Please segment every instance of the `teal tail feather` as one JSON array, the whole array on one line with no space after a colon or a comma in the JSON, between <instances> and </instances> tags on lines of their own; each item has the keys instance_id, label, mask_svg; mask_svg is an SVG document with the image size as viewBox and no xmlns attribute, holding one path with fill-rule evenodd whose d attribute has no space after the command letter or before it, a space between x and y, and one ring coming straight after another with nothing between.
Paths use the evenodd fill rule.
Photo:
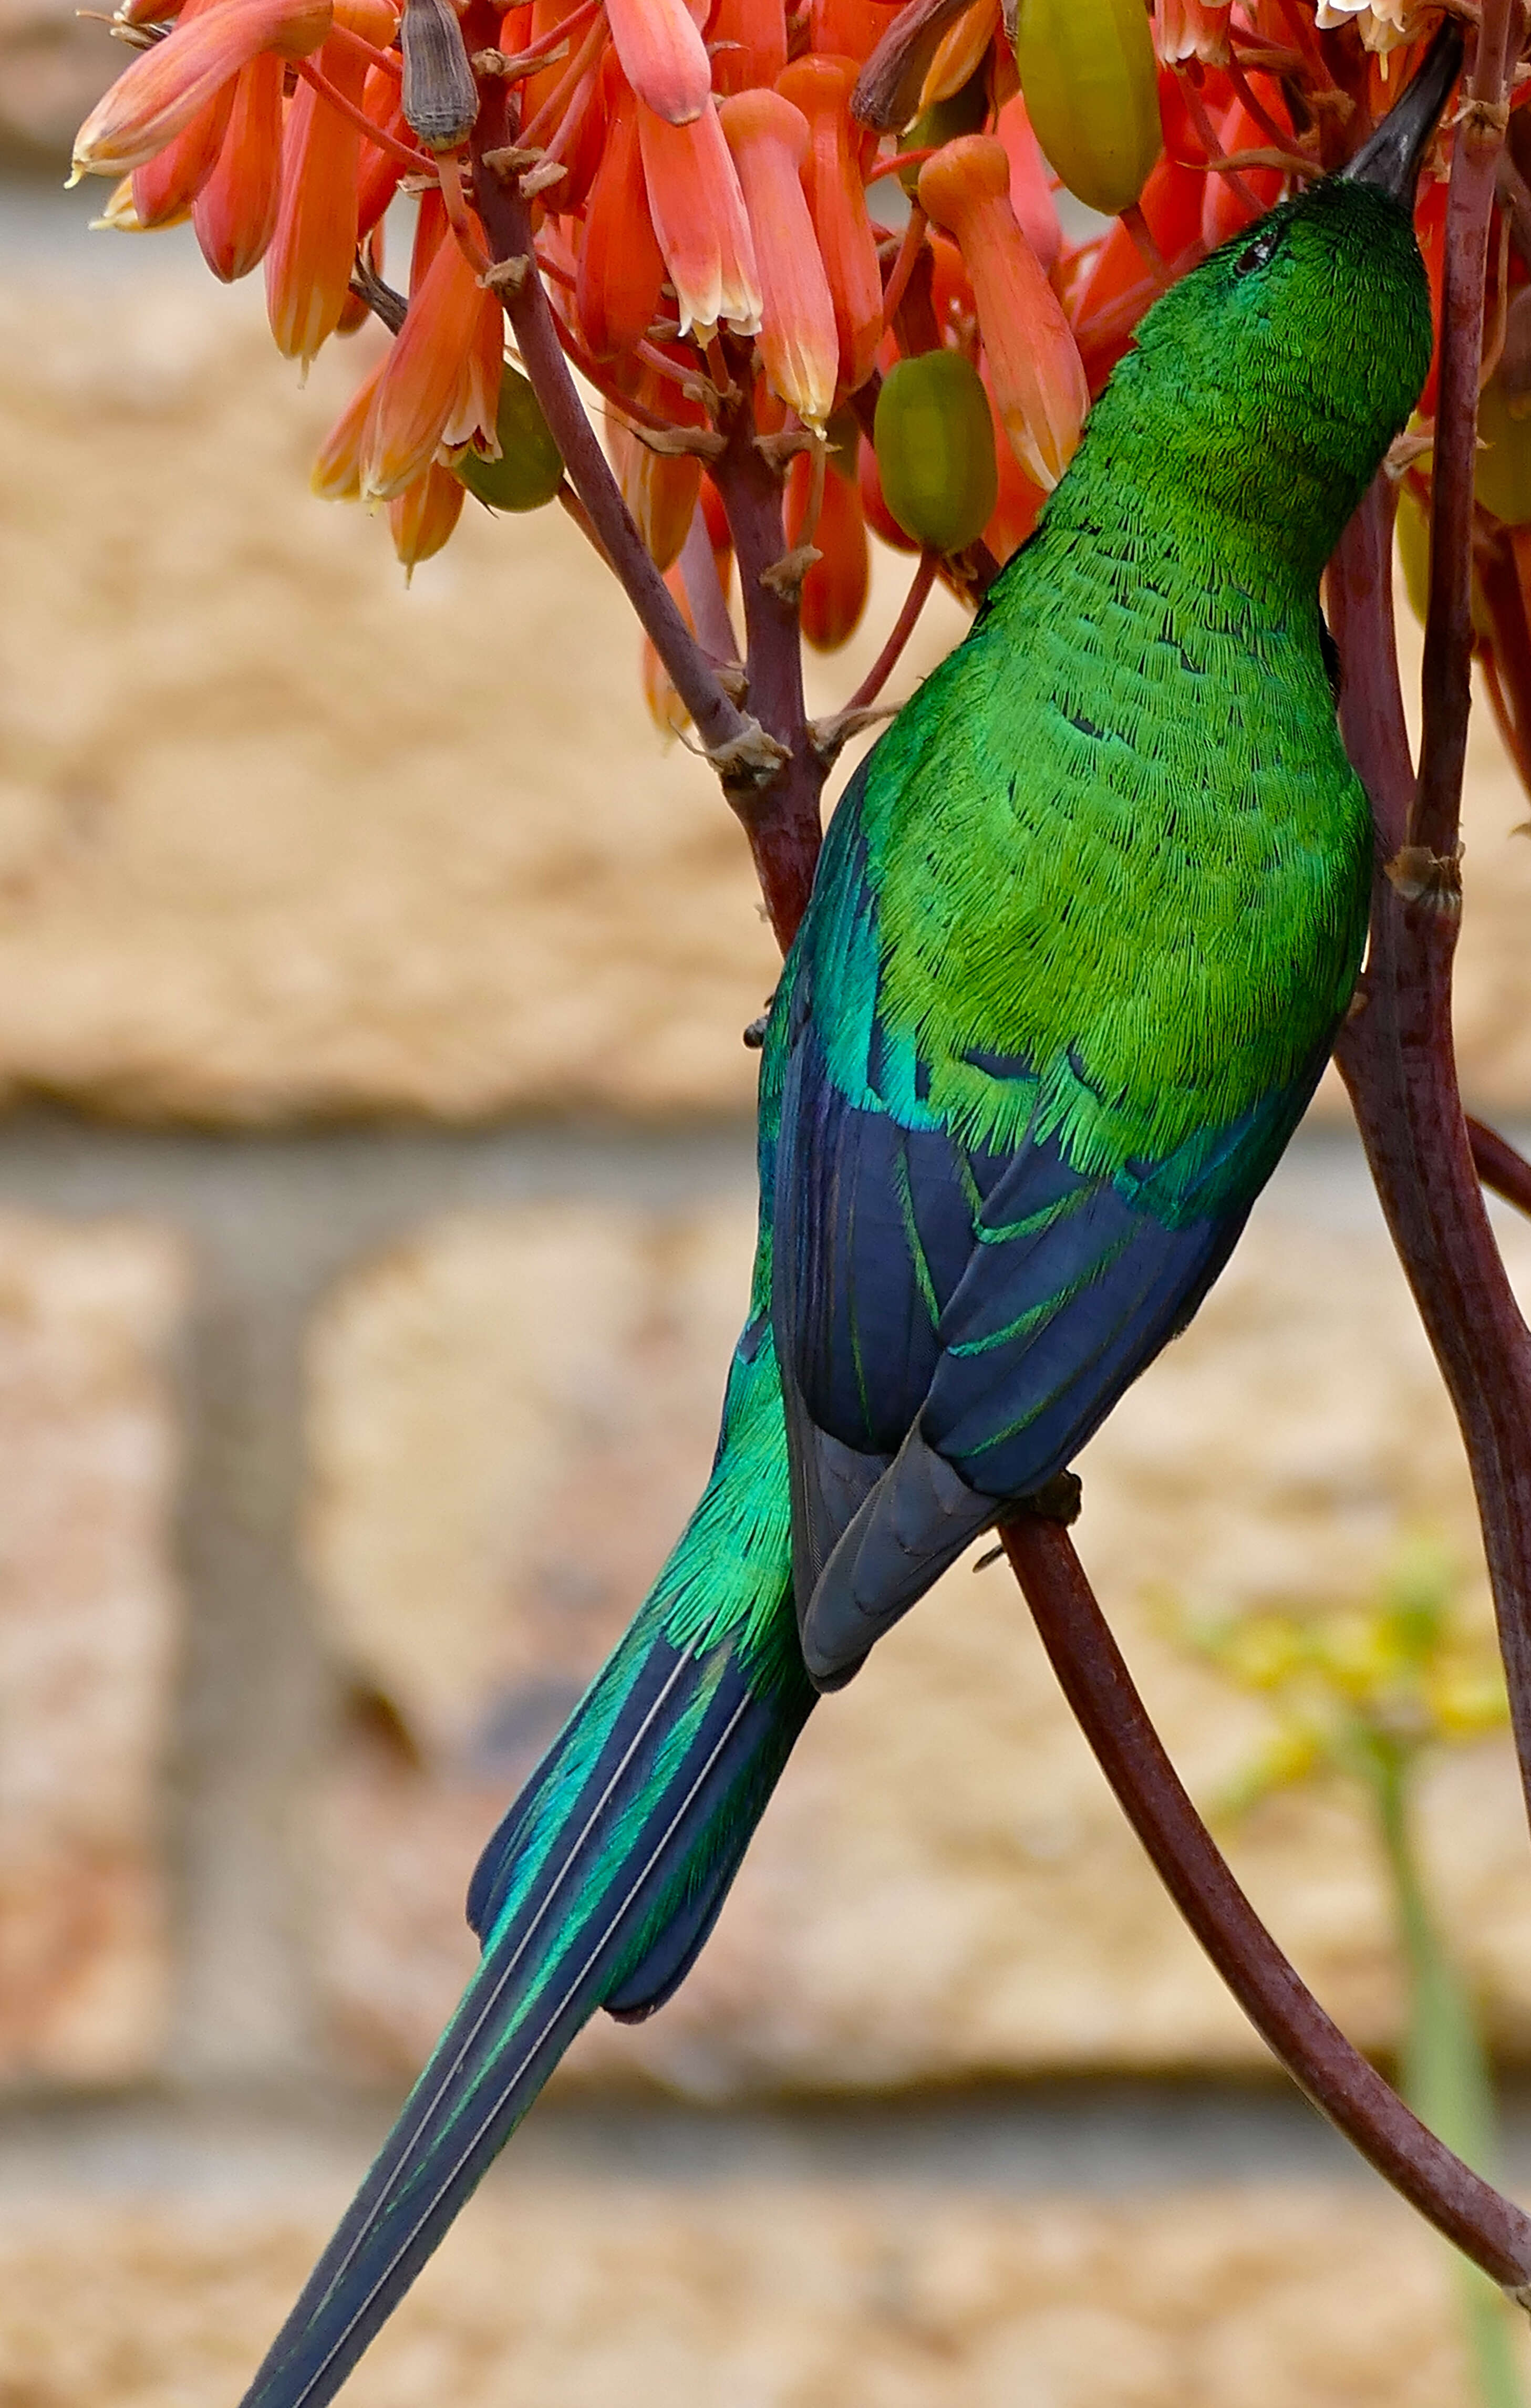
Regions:
<instances>
[{"instance_id":1,"label":"teal tail feather","mask_svg":"<svg viewBox=\"0 0 1531 2408\"><path fill-rule=\"evenodd\" d=\"M318 2408L330 2400L521 2120L579 2028L599 2007L630 2020L651 2014L682 1980L711 1928L749 1840L815 1698L798 1654L791 1587L788 1492L780 1392L769 1335L753 1324L735 1359L717 1464L690 1525L630 1629L486 1848L469 1890L468 1915L484 1949L479 1966L399 2119L247 2394L245 2408Z\"/></svg>"}]
</instances>

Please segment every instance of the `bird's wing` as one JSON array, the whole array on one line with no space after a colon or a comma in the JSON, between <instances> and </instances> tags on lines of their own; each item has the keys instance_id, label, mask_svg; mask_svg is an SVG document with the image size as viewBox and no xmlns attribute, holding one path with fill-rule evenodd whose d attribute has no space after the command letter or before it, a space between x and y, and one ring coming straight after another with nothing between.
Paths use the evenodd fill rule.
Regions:
<instances>
[{"instance_id":1,"label":"bird's wing","mask_svg":"<svg viewBox=\"0 0 1531 2408\"><path fill-rule=\"evenodd\" d=\"M925 1106L930 1067L890 1038L874 993L868 1009L855 952L864 931L875 940L874 906L851 840L830 869L838 892L833 977L814 978L823 943L808 948L792 981L776 1196L775 1312L794 1476L794 1586L805 1654L817 1684L836 1686L1009 1499L1032 1494L1068 1464L1134 1379L1192 1315L1230 1254L1253 1198L1305 1106L1324 1059L1226 1127L1203 1133L1163 1160L1134 1162L1111 1179L1077 1170L1025 1101L1040 1093L1037 1067L1026 1059L968 1054L968 1066L1010 1091L994 1121L1021 1132L997 1153L939 1125ZM844 1021L847 996L862 1020L852 1041Z\"/></svg>"}]
</instances>

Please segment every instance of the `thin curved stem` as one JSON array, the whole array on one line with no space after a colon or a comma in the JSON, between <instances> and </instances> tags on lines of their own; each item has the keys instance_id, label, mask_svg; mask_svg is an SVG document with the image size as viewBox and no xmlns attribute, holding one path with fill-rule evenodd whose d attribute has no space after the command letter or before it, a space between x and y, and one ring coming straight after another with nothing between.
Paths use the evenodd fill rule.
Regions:
<instances>
[{"instance_id":1,"label":"thin curved stem","mask_svg":"<svg viewBox=\"0 0 1531 2408\"><path fill-rule=\"evenodd\" d=\"M909 640L933 589L939 565L939 555L927 549L922 552L898 616L881 650L844 708L847 713L866 709L877 700Z\"/></svg>"},{"instance_id":2,"label":"thin curved stem","mask_svg":"<svg viewBox=\"0 0 1531 2408\"><path fill-rule=\"evenodd\" d=\"M1466 1124L1475 1169L1482 1184L1524 1213L1531 1216L1531 1164L1495 1129L1469 1115Z\"/></svg>"},{"instance_id":3,"label":"thin curved stem","mask_svg":"<svg viewBox=\"0 0 1531 2408\"><path fill-rule=\"evenodd\" d=\"M1518 0L1485 0L1455 137L1446 218L1441 311L1439 391L1434 450L1429 602L1422 683L1423 739L1419 781L1409 815L1409 843L1444 861L1455 856L1470 702L1472 535L1477 418L1491 218L1508 116L1511 27L1519 28Z\"/></svg>"},{"instance_id":4,"label":"thin curved stem","mask_svg":"<svg viewBox=\"0 0 1531 2408\"><path fill-rule=\"evenodd\" d=\"M774 750L762 753L760 728L731 703L645 549L570 377L537 267L529 215L516 184L485 165L485 152L503 144L508 130L504 98L487 100L473 137L476 200L495 265L511 272L501 296L530 380L565 464L568 479L711 758L734 801L737 787L775 771Z\"/></svg>"},{"instance_id":5,"label":"thin curved stem","mask_svg":"<svg viewBox=\"0 0 1531 2408\"><path fill-rule=\"evenodd\" d=\"M1025 1516L1003 1526L999 1534L1064 1693L1119 1801L1183 1917L1258 2030L1307 2094L1390 2184L1498 2284L1518 2294L1531 2282L1531 2218L1476 2173L1429 2131L1327 2015L1256 1915L1176 1773L1145 1709L1065 1528L1058 1522Z\"/></svg>"},{"instance_id":6,"label":"thin curved stem","mask_svg":"<svg viewBox=\"0 0 1531 2408\"><path fill-rule=\"evenodd\" d=\"M1374 886L1370 956L1361 992L1337 1049L1386 1218L1461 1427L1481 1518L1527 1807L1531 1813L1531 1341L1494 1239L1461 1106L1451 1030L1451 970L1460 898L1455 867L1397 851L1415 789L1396 668L1389 569L1392 498L1380 479L1343 540L1329 580L1330 617L1343 666L1339 717L1348 750L1372 802L1381 864Z\"/></svg>"}]
</instances>

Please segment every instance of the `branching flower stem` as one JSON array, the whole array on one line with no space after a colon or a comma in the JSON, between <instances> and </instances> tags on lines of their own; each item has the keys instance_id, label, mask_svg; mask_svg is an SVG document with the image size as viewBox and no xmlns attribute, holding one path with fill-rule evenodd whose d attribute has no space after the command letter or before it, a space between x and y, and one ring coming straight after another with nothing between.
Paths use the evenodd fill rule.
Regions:
<instances>
[{"instance_id":1,"label":"branching flower stem","mask_svg":"<svg viewBox=\"0 0 1531 2408\"><path fill-rule=\"evenodd\" d=\"M1180 1912L1252 2023L1308 2095L1395 2189L1495 2281L1517 2295L1531 2282L1531 2218L1476 2173L1433 2135L1324 2012L1250 1905L1180 1782L1156 1732L1065 1529L1058 1521L1025 1515L1003 1526L1000 1535L1066 1698L1128 1819Z\"/></svg>"},{"instance_id":2,"label":"branching flower stem","mask_svg":"<svg viewBox=\"0 0 1531 2408\"><path fill-rule=\"evenodd\" d=\"M1380 845L1369 958L1360 996L1337 1050L1390 1228L1460 1423L1480 1511L1524 1791L1531 1810L1531 1340L1493 1237L1457 1085L1451 1025L1451 982L1460 909L1457 830L1470 691L1472 475L1487 234L1510 67L1521 30L1521 0L1486 0L1450 191L1430 610L1426 628L1424 752L1417 780L1410 760L1394 645L1391 586L1392 498L1379 482L1348 531L1329 582L1331 615L1344 666L1340 716L1348 749L1372 801Z\"/></svg>"},{"instance_id":3,"label":"branching flower stem","mask_svg":"<svg viewBox=\"0 0 1531 2408\"><path fill-rule=\"evenodd\" d=\"M531 383L564 459L569 482L694 724L700 744L723 780L725 794L746 827L774 924L785 943L806 902L818 846L818 796L823 774L807 739L793 611L794 661L788 672L775 644L762 662L747 664L752 689L759 670L764 700L749 717L729 697L643 544L574 385L537 268L530 215L514 179L487 165L487 154L508 146L512 121L502 94L486 101L472 138L475 198L496 272L505 272L498 288ZM767 710L803 730L794 758L794 740L777 738ZM812 786L812 814L805 814L805 789ZM735 527L742 569L745 548ZM796 677L795 716L789 694Z\"/></svg>"}]
</instances>

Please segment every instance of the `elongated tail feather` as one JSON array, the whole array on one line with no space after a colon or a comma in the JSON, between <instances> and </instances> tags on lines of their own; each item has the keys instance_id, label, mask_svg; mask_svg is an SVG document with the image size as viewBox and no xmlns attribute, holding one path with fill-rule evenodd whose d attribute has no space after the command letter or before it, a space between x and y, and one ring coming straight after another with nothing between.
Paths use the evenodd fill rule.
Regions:
<instances>
[{"instance_id":1,"label":"elongated tail feather","mask_svg":"<svg viewBox=\"0 0 1531 2408\"><path fill-rule=\"evenodd\" d=\"M629 2019L652 2012L682 1979L710 1929L753 1829L814 1700L797 1649L790 1580L789 1499L775 1354L760 1336L736 1358L717 1466L691 1524L634 1624L484 1852L469 1892L469 1919L483 1943L482 1960L395 2126L247 2395L246 2408L323 2408L413 2279L584 2023L602 2005Z\"/></svg>"}]
</instances>

